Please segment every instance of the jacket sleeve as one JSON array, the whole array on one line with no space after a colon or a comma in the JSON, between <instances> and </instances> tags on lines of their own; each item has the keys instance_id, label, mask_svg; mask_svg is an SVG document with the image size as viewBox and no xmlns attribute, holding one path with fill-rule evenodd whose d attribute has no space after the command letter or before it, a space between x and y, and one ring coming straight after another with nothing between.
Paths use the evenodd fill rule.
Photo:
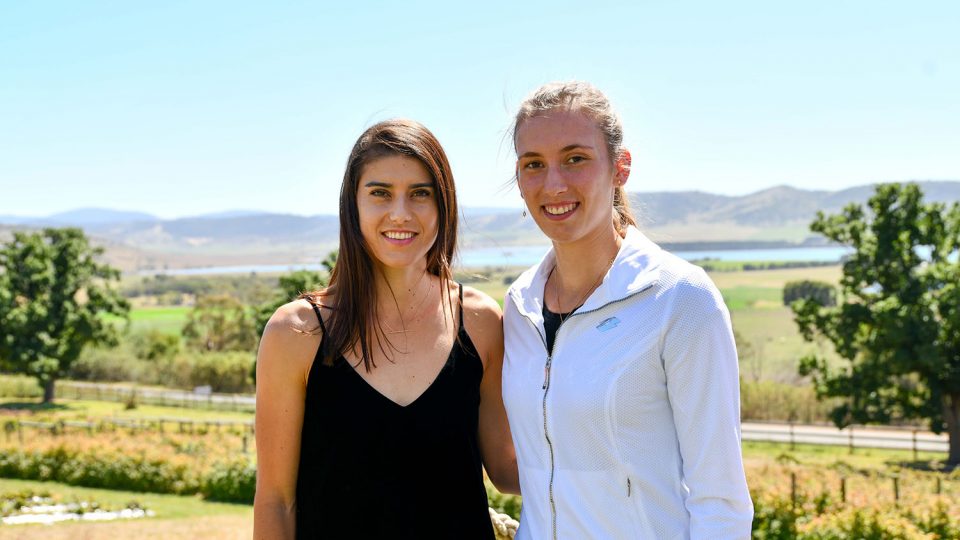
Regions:
<instances>
[{"instance_id":1,"label":"jacket sleeve","mask_svg":"<svg viewBox=\"0 0 960 540\"><path fill-rule=\"evenodd\" d=\"M705 274L699 270L676 285L672 306L663 322L662 352L668 395L672 408L682 462L683 480L689 490L686 506L690 516L690 539L748 539L751 534L753 508L744 473L740 441L739 379L737 355L728 311L719 292Z\"/></svg>"}]
</instances>

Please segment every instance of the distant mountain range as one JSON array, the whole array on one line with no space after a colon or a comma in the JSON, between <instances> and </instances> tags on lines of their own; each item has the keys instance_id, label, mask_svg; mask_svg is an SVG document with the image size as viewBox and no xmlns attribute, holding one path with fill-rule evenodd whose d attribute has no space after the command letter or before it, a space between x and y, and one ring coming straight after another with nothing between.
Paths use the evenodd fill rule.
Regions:
<instances>
[{"instance_id":1,"label":"distant mountain range","mask_svg":"<svg viewBox=\"0 0 960 540\"><path fill-rule=\"evenodd\" d=\"M315 263L336 247L338 239L338 217L330 215L302 216L241 210L170 220L163 220L147 213L85 208L43 217L0 216L0 239L6 238L10 229L73 225L81 227L106 249L110 262L127 271L215 265ZM807 228L818 210L833 214L850 202L864 203L872 193L875 186L867 185L838 191L812 191L780 186L741 196L725 196L696 191L632 193L631 200L643 230L656 241L675 247L752 247L795 244L821 244L824 240L811 234ZM516 208L464 208L461 222L462 248L547 244L530 217L523 218L519 203ZM960 181L919 182L927 201L960 202Z\"/></svg>"}]
</instances>

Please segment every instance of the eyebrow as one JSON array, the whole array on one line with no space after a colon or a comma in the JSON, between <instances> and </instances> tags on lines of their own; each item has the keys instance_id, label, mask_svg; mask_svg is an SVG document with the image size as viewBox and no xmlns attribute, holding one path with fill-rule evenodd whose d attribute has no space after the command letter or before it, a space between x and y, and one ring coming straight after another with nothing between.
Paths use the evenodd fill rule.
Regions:
<instances>
[{"instance_id":1,"label":"eyebrow","mask_svg":"<svg viewBox=\"0 0 960 540\"><path fill-rule=\"evenodd\" d=\"M561 153L566 152L577 149L595 150L591 145L577 144L576 143L563 147L560 151ZM539 152L529 151L517 157L520 159L530 157L537 157L541 155Z\"/></svg>"},{"instance_id":2,"label":"eyebrow","mask_svg":"<svg viewBox=\"0 0 960 540\"><path fill-rule=\"evenodd\" d=\"M377 181L368 181L363 187L377 187L392 188L393 184L387 182ZM410 185L410 189L433 188L433 183L418 183Z\"/></svg>"}]
</instances>

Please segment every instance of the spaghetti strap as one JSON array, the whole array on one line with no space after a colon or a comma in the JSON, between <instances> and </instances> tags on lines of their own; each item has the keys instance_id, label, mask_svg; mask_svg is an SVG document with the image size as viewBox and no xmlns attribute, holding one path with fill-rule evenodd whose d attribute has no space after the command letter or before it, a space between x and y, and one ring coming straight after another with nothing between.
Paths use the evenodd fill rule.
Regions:
<instances>
[{"instance_id":1,"label":"spaghetti strap","mask_svg":"<svg viewBox=\"0 0 960 540\"><path fill-rule=\"evenodd\" d=\"M324 325L322 316L320 308L314 301L312 297L308 298L308 302L313 309L318 319L319 325L324 337L326 336L327 332Z\"/></svg>"}]
</instances>

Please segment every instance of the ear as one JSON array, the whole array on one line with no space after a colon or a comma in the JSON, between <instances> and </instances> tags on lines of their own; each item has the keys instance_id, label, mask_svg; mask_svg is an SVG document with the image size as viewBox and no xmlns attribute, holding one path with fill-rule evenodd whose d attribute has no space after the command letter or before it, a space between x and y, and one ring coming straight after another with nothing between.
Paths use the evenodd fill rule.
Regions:
<instances>
[{"instance_id":1,"label":"ear","mask_svg":"<svg viewBox=\"0 0 960 540\"><path fill-rule=\"evenodd\" d=\"M631 154L628 149L623 149L615 163L616 168L615 181L618 186L623 186L627 181L630 175L631 170L632 158Z\"/></svg>"}]
</instances>

